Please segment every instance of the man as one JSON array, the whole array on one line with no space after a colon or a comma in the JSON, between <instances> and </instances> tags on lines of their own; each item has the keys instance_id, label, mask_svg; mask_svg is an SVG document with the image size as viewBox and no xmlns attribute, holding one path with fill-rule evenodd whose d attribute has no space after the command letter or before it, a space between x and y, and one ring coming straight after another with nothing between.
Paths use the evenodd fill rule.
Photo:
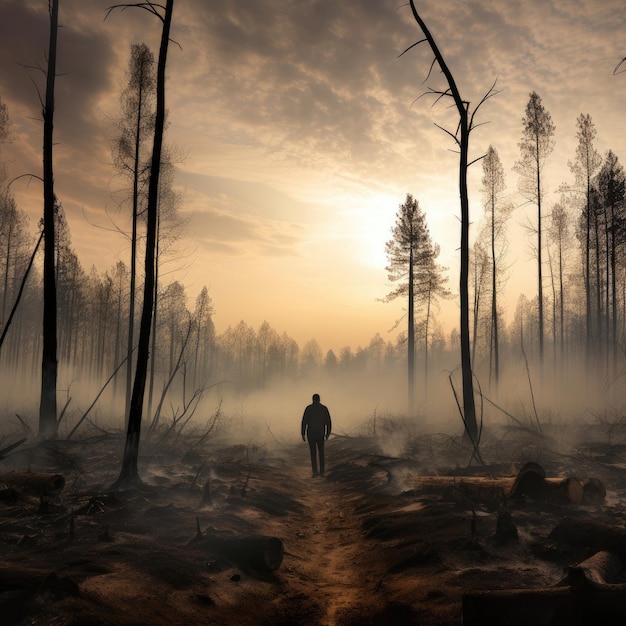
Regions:
<instances>
[{"instance_id":1,"label":"man","mask_svg":"<svg viewBox=\"0 0 626 626\"><path fill-rule=\"evenodd\" d=\"M325 463L324 454L324 441L328 439L332 427L330 414L328 408L324 405L320 403L320 397L317 393L312 396L312 403L306 407L303 415L301 429L302 441L308 440L311 455L312 477L318 476L317 451L319 451L319 475L324 476Z\"/></svg>"}]
</instances>

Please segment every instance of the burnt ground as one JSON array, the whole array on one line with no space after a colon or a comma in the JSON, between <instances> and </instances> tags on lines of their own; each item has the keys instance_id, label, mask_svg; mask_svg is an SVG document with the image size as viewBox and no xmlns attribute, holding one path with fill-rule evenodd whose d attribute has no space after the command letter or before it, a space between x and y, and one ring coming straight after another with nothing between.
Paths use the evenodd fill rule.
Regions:
<instances>
[{"instance_id":1,"label":"burnt ground","mask_svg":"<svg viewBox=\"0 0 626 626\"><path fill-rule=\"evenodd\" d=\"M625 507L622 496L626 480L626 447L618 442L614 428L609 437L590 426L586 444L565 449L558 439L522 431L504 431L483 445L484 466L468 465L471 453L461 438L442 435L407 437L401 457L381 453L381 437L333 436L327 444L327 477L311 478L307 445L298 440L282 443L271 436L261 445L235 444L218 439L198 447L193 436L166 439L166 443L142 442L140 465L144 486L113 493L109 489L119 470L123 442L121 434L101 434L79 440L34 444L25 443L0 460L0 475L14 470L63 474L66 487L57 495L43 498L20 488L13 490L0 486L0 613L3 625L185 625L189 624L286 625L364 625L387 624L462 625L462 595L473 590L547 587L560 582L567 566L588 557L596 546L570 546L556 541L550 534L562 518L605 521L623 527ZM549 477L601 478L608 490L604 502L571 504L557 499L503 499L503 488L526 461L540 462ZM273 570L236 547L257 536L280 538L284 549L282 564ZM518 531L518 541L496 538L497 518L505 508ZM0 449L20 437L12 436L0 441ZM472 475L472 490L464 483Z\"/></svg>"}]
</instances>

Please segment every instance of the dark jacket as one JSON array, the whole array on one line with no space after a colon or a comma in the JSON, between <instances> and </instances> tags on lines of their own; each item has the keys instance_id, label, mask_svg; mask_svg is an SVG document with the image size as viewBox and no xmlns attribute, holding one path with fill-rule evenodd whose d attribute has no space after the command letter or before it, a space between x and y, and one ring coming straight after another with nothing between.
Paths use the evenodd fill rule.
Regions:
<instances>
[{"instance_id":1,"label":"dark jacket","mask_svg":"<svg viewBox=\"0 0 626 626\"><path fill-rule=\"evenodd\" d=\"M302 419L301 434L303 437L307 434L309 440L322 440L327 437L331 432L332 425L331 421L331 417L327 407L319 402L314 402L306 407Z\"/></svg>"}]
</instances>

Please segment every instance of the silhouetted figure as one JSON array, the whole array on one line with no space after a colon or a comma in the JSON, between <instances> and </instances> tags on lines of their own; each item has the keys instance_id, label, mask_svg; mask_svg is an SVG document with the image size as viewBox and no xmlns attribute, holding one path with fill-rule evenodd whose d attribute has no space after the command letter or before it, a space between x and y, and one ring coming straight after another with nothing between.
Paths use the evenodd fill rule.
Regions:
<instances>
[{"instance_id":1,"label":"silhouetted figure","mask_svg":"<svg viewBox=\"0 0 626 626\"><path fill-rule=\"evenodd\" d=\"M324 405L320 403L320 397L317 393L312 396L313 402L305 408L302 420L301 433L303 441L308 440L311 455L312 475L318 476L317 451L319 451L319 474L323 477L325 468L324 447L324 441L328 439L332 429L331 417L328 408Z\"/></svg>"}]
</instances>

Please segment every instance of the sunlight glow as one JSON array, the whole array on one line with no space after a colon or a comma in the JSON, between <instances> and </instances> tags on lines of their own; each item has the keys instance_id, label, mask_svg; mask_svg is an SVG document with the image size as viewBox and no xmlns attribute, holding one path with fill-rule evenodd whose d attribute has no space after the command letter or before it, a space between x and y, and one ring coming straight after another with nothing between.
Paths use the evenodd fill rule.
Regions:
<instances>
[{"instance_id":1,"label":"sunlight glow","mask_svg":"<svg viewBox=\"0 0 626 626\"><path fill-rule=\"evenodd\" d=\"M385 244L391 237L391 229L394 223L398 206L402 203L404 197L398 197L387 194L374 193L360 200L358 210L358 222L359 226L357 230L360 251L359 256L360 262L367 266L384 269L387 264L387 260L385 252Z\"/></svg>"}]
</instances>

